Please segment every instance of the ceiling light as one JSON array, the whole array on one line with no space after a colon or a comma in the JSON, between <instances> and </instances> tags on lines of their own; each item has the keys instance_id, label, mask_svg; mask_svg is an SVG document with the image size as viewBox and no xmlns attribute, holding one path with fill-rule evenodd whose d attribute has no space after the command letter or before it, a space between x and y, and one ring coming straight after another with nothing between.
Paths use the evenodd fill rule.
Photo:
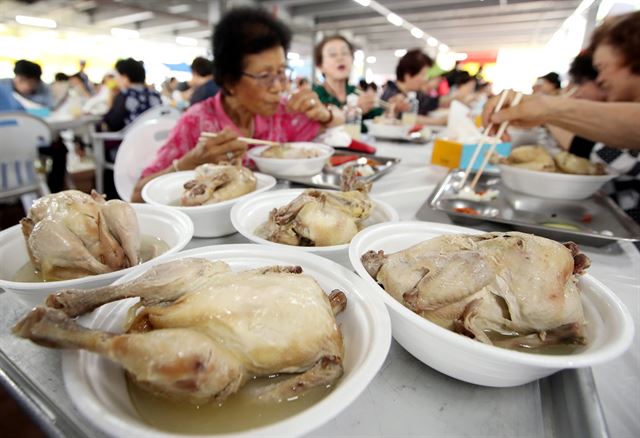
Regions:
<instances>
[{"instance_id":1,"label":"ceiling light","mask_svg":"<svg viewBox=\"0 0 640 438\"><path fill-rule=\"evenodd\" d=\"M449 50L448 46L444 44L440 44L438 50L439 48L439 51L443 52L447 52Z\"/></svg>"},{"instance_id":2,"label":"ceiling light","mask_svg":"<svg viewBox=\"0 0 640 438\"><path fill-rule=\"evenodd\" d=\"M120 26L147 20L149 20L155 17L155 13L148 11L141 12L119 16L102 20L98 19L95 23L105 27L112 26Z\"/></svg>"},{"instance_id":3,"label":"ceiling light","mask_svg":"<svg viewBox=\"0 0 640 438\"><path fill-rule=\"evenodd\" d=\"M364 60L364 52L361 50L356 50L354 53L354 60L356 61L360 61Z\"/></svg>"},{"instance_id":4,"label":"ceiling light","mask_svg":"<svg viewBox=\"0 0 640 438\"><path fill-rule=\"evenodd\" d=\"M454 55L454 59L457 61L463 61L467 59L469 54L462 52L458 53L455 53Z\"/></svg>"},{"instance_id":5,"label":"ceiling light","mask_svg":"<svg viewBox=\"0 0 640 438\"><path fill-rule=\"evenodd\" d=\"M401 57L405 55L407 52L407 50L405 49L398 49L394 51L394 55L397 57Z\"/></svg>"},{"instance_id":6,"label":"ceiling light","mask_svg":"<svg viewBox=\"0 0 640 438\"><path fill-rule=\"evenodd\" d=\"M427 40L428 45L434 47L436 47L438 45L438 41L437 39L433 37L429 37Z\"/></svg>"},{"instance_id":7,"label":"ceiling light","mask_svg":"<svg viewBox=\"0 0 640 438\"><path fill-rule=\"evenodd\" d=\"M369 1L371 0L353 0L357 3L365 7L369 6L371 2Z\"/></svg>"},{"instance_id":8,"label":"ceiling light","mask_svg":"<svg viewBox=\"0 0 640 438\"><path fill-rule=\"evenodd\" d=\"M120 28L111 28L110 32L112 36L120 38L139 38L139 32L135 30Z\"/></svg>"},{"instance_id":9,"label":"ceiling light","mask_svg":"<svg viewBox=\"0 0 640 438\"><path fill-rule=\"evenodd\" d=\"M295 52L289 52L287 55L287 59L290 60L299 60L301 55Z\"/></svg>"},{"instance_id":10,"label":"ceiling light","mask_svg":"<svg viewBox=\"0 0 640 438\"><path fill-rule=\"evenodd\" d=\"M196 46L198 45L198 41L197 39L183 36L176 36L175 40L177 44L187 46Z\"/></svg>"},{"instance_id":11,"label":"ceiling light","mask_svg":"<svg viewBox=\"0 0 640 438\"><path fill-rule=\"evenodd\" d=\"M167 11L172 14L181 14L187 12L191 10L191 6L188 4L180 4L176 5L168 6Z\"/></svg>"},{"instance_id":12,"label":"ceiling light","mask_svg":"<svg viewBox=\"0 0 640 438\"><path fill-rule=\"evenodd\" d=\"M375 56L369 56L366 58L366 62L370 64L371 64L375 63L377 59L376 58Z\"/></svg>"},{"instance_id":13,"label":"ceiling light","mask_svg":"<svg viewBox=\"0 0 640 438\"><path fill-rule=\"evenodd\" d=\"M52 28L56 28L57 24L55 20L50 19L34 17L19 15L15 16L15 21L19 23L19 24L39 27Z\"/></svg>"},{"instance_id":14,"label":"ceiling light","mask_svg":"<svg viewBox=\"0 0 640 438\"><path fill-rule=\"evenodd\" d=\"M394 13L389 13L386 17L388 21L392 24L396 26L400 26L403 24L403 20L401 17Z\"/></svg>"},{"instance_id":15,"label":"ceiling light","mask_svg":"<svg viewBox=\"0 0 640 438\"><path fill-rule=\"evenodd\" d=\"M424 32L422 30L415 27L414 26L411 30L411 35L418 39L423 37L424 36Z\"/></svg>"}]
</instances>

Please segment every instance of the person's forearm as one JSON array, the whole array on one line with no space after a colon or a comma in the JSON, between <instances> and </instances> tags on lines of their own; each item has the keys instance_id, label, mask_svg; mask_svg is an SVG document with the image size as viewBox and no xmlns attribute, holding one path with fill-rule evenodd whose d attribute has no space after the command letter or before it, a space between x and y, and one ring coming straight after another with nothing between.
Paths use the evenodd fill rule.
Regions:
<instances>
[{"instance_id":1,"label":"person's forearm","mask_svg":"<svg viewBox=\"0 0 640 438\"><path fill-rule=\"evenodd\" d=\"M545 126L549 131L554 139L563 150L568 150L575 135L571 132L565 129L549 124Z\"/></svg>"},{"instance_id":2,"label":"person's forearm","mask_svg":"<svg viewBox=\"0 0 640 438\"><path fill-rule=\"evenodd\" d=\"M640 103L606 102L593 102L576 99L564 99L558 98L549 109L545 118L546 123L566 129L580 136L597 142L601 142L613 147L635 149L640 149Z\"/></svg>"},{"instance_id":3,"label":"person's forearm","mask_svg":"<svg viewBox=\"0 0 640 438\"><path fill-rule=\"evenodd\" d=\"M153 179L160 176L174 172L176 170L172 164L163 170L157 172L140 179L135 186L131 198L131 202L138 203L144 203L141 193L144 186L146 184ZM180 169L183 170L188 170L186 169Z\"/></svg>"}]
</instances>

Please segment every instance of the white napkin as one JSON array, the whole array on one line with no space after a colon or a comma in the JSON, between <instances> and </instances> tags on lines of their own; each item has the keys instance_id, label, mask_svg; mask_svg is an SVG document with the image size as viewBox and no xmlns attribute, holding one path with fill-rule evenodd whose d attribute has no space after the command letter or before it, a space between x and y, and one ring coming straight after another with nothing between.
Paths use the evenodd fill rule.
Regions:
<instances>
[{"instance_id":1,"label":"white napkin","mask_svg":"<svg viewBox=\"0 0 640 438\"><path fill-rule=\"evenodd\" d=\"M316 138L315 141L334 147L348 147L351 143L352 140L350 135L346 132L343 126L336 126L328 129Z\"/></svg>"},{"instance_id":2,"label":"white napkin","mask_svg":"<svg viewBox=\"0 0 640 438\"><path fill-rule=\"evenodd\" d=\"M470 108L456 100L452 101L449 109L446 136L447 139L459 142L465 144L477 143L481 137L481 133L470 118Z\"/></svg>"}]
</instances>

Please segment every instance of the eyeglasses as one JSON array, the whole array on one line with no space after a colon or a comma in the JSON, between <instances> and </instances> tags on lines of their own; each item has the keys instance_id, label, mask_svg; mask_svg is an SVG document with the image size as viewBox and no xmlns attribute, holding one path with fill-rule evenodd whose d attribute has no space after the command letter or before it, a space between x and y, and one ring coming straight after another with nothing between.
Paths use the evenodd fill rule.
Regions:
<instances>
[{"instance_id":1,"label":"eyeglasses","mask_svg":"<svg viewBox=\"0 0 640 438\"><path fill-rule=\"evenodd\" d=\"M262 87L267 88L271 88L275 83L277 81L284 85L288 85L292 75L292 69L289 67L285 67L285 68L274 73L267 72L259 74L253 74L245 72L242 72L242 75L249 77L253 79Z\"/></svg>"}]
</instances>

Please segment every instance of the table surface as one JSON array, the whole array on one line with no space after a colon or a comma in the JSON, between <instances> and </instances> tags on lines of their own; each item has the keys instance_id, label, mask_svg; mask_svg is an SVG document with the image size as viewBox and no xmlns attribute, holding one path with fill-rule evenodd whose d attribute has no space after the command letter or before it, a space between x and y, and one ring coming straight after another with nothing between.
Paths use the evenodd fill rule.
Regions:
<instances>
[{"instance_id":1,"label":"table surface","mask_svg":"<svg viewBox=\"0 0 640 438\"><path fill-rule=\"evenodd\" d=\"M380 372L358 399L340 415L315 431L309 436L474 436L537 437L552 436L542 405L543 392L541 382L535 382L515 388L486 388L457 381L431 369L413 357L393 340L389 354ZM0 299L0 378L51 435L68 436L104 436L76 411L64 388L60 368L61 352L39 347L11 335L9 328L28 309L3 292ZM403 161L392 171L374 183L372 193L398 210L401 220L416 220L416 213L447 170L429 165L431 145L401 144L377 142L379 155L399 157ZM640 435L640 346L636 334L631 349L617 360L593 368L593 373L610 434L614 437L635 437ZM613 290L628 307L637 327L640 314L640 254L632 244L624 244L598 248L582 248L593 261L589 272ZM224 243L247 243L246 239L237 234L216 239L193 239L186 248L192 248ZM434 212L433 221L450 223L446 216Z\"/></svg>"}]
</instances>

